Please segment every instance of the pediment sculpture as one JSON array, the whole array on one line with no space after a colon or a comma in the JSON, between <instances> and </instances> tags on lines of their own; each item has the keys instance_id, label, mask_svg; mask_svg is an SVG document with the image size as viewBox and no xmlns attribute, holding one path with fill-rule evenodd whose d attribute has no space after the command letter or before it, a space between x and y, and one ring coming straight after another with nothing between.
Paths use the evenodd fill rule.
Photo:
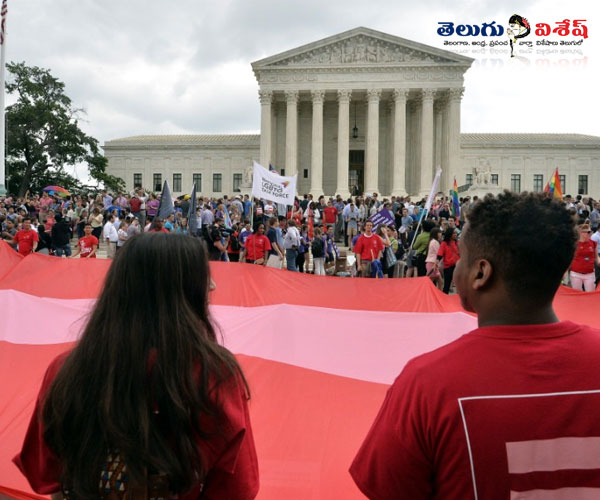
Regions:
<instances>
[{"instance_id":1,"label":"pediment sculpture","mask_svg":"<svg viewBox=\"0 0 600 500\"><path fill-rule=\"evenodd\" d=\"M375 64L420 62L437 63L454 62L447 59L408 47L380 40L376 38L360 35L312 50L272 63L275 66L314 65L347 64Z\"/></svg>"}]
</instances>

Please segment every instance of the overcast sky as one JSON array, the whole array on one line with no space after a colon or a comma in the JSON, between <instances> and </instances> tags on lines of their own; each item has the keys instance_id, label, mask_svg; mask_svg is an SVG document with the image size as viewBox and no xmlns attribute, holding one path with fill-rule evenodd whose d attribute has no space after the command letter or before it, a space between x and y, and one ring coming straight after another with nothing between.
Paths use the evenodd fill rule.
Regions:
<instances>
[{"instance_id":1,"label":"overcast sky","mask_svg":"<svg viewBox=\"0 0 600 500\"><path fill-rule=\"evenodd\" d=\"M278 0L179 0L171 2L152 0L8 0L7 60L45 67L66 84L66 90L76 106L87 109L86 131L102 142L115 138L144 134L257 133L261 127L257 86L250 62L360 26L364 26L440 48L445 40L436 34L437 23L443 21L474 25L494 20L506 25L511 14L519 13L533 22L554 22L566 19L586 19L590 37L579 47L580 53L539 55L535 50L524 59L511 59L505 54L464 54L477 59L466 75L462 114L462 132L542 132L600 134L600 102L598 89L600 80L600 3L593 1L527 1L512 3L484 0L404 2L400 0L371 1L341 0Z\"/></svg>"}]
</instances>

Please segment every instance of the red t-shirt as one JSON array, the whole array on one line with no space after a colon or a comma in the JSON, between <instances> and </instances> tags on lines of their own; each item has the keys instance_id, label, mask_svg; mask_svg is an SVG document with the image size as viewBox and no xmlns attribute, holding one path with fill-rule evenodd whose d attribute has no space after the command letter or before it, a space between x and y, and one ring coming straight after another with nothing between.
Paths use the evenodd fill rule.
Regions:
<instances>
[{"instance_id":1,"label":"red t-shirt","mask_svg":"<svg viewBox=\"0 0 600 500\"><path fill-rule=\"evenodd\" d=\"M265 252L271 250L271 244L269 240L265 235L251 234L246 240L245 244L246 254L246 259L251 260L257 260L261 259L265 257Z\"/></svg>"},{"instance_id":2,"label":"red t-shirt","mask_svg":"<svg viewBox=\"0 0 600 500\"><path fill-rule=\"evenodd\" d=\"M327 206L323 211L324 213L324 222L328 224L332 224L336 223L337 217L337 208L332 206L332 207Z\"/></svg>"},{"instance_id":3,"label":"red t-shirt","mask_svg":"<svg viewBox=\"0 0 600 500\"><path fill-rule=\"evenodd\" d=\"M139 198L133 196L130 200L130 205L131 211L132 213L136 213L140 212L141 208L142 202Z\"/></svg>"},{"instance_id":4,"label":"red t-shirt","mask_svg":"<svg viewBox=\"0 0 600 500\"><path fill-rule=\"evenodd\" d=\"M355 254L360 254L361 260L370 261L377 259L380 251L383 251L384 247L382 239L376 234L372 233L370 237L365 234L361 235L354 246L353 250Z\"/></svg>"},{"instance_id":5,"label":"red t-shirt","mask_svg":"<svg viewBox=\"0 0 600 500\"><path fill-rule=\"evenodd\" d=\"M577 244L576 251L571 266L571 270L578 273L585 274L594 273L594 264L597 253L597 245L595 241L589 240L587 242L579 241Z\"/></svg>"},{"instance_id":6,"label":"red t-shirt","mask_svg":"<svg viewBox=\"0 0 600 500\"><path fill-rule=\"evenodd\" d=\"M179 495L179 500L190 500L198 498L217 499L254 499L259 489L258 466L245 391L241 383L232 377L221 385L217 391L212 391L211 396L221 407L225 418L222 424L221 432L209 441L197 441L208 473L203 491L199 485L183 495ZM69 353L69 351L58 356L48 367L24 441L22 451L12 460L27 478L33 490L41 494L50 494L60 490L60 462L43 440L43 426L38 417L42 404L42 400ZM204 428L214 427L214 423L205 423Z\"/></svg>"},{"instance_id":7,"label":"red t-shirt","mask_svg":"<svg viewBox=\"0 0 600 500\"><path fill-rule=\"evenodd\" d=\"M350 469L350 473L361 490L371 499L403 498L412 499L506 500L517 497L517 492L525 492L523 498L546 498L542 491L562 488L596 488L590 498L600 497L599 425L600 403L600 331L568 322L554 324L525 326L500 326L480 328L439 349L411 360L388 391L383 405ZM568 498L581 498L575 489Z\"/></svg>"},{"instance_id":8,"label":"red t-shirt","mask_svg":"<svg viewBox=\"0 0 600 500\"><path fill-rule=\"evenodd\" d=\"M448 243L444 241L441 244L438 253L443 259L443 264L445 269L455 266L459 259L460 259L458 247L456 241L452 240Z\"/></svg>"},{"instance_id":9,"label":"red t-shirt","mask_svg":"<svg viewBox=\"0 0 600 500\"><path fill-rule=\"evenodd\" d=\"M98 240L95 236L91 235L89 236L84 236L78 240L78 244L80 252L80 258L88 258L87 256L93 251L93 246L98 246ZM89 256L91 258L96 258L96 254Z\"/></svg>"},{"instance_id":10,"label":"red t-shirt","mask_svg":"<svg viewBox=\"0 0 600 500\"><path fill-rule=\"evenodd\" d=\"M170 231L163 226L159 229L154 228L149 231L151 233L155 233L160 232L165 233L169 233Z\"/></svg>"},{"instance_id":11,"label":"red t-shirt","mask_svg":"<svg viewBox=\"0 0 600 500\"><path fill-rule=\"evenodd\" d=\"M35 230L31 229L29 230L21 230L16 233L14 239L18 245L18 253L25 256L29 255L33 250L33 243L39 241L39 235Z\"/></svg>"}]
</instances>

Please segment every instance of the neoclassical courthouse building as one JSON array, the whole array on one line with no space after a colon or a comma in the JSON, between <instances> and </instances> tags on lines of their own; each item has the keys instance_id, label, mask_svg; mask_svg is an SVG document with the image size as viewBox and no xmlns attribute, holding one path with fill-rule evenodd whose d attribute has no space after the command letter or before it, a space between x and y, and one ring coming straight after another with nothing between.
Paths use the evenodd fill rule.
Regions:
<instances>
[{"instance_id":1,"label":"neoclassical courthouse building","mask_svg":"<svg viewBox=\"0 0 600 500\"><path fill-rule=\"evenodd\" d=\"M128 137L107 141L104 146L109 172L124 179L129 191L136 183L157 192L166 178L176 195L190 191L194 181L202 195L216 196L237 192L247 179L248 170L254 159L264 166L272 164L284 175L298 174L298 193L305 193L348 196L354 186L367 193L377 192L383 195L424 195L429 191L436 166L441 166L443 173L440 189L447 192L456 175L459 185L471 184L477 171L485 171L491 183L517 191L541 191L555 168L559 167L564 193L600 195L600 137L575 134L460 134L460 121L464 76L473 59L366 28L358 28L251 63L258 83L261 112L261 135L157 135Z\"/></svg>"}]
</instances>

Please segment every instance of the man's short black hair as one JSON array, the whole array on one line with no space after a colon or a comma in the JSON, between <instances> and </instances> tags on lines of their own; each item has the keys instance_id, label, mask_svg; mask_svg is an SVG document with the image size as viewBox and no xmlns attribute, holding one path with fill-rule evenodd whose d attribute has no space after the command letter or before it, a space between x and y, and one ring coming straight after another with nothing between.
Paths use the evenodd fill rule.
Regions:
<instances>
[{"instance_id":1,"label":"man's short black hair","mask_svg":"<svg viewBox=\"0 0 600 500\"><path fill-rule=\"evenodd\" d=\"M433 227L435 227L435 223L433 221L429 220L425 220L422 224L423 232L430 232Z\"/></svg>"},{"instance_id":2,"label":"man's short black hair","mask_svg":"<svg viewBox=\"0 0 600 500\"><path fill-rule=\"evenodd\" d=\"M475 204L469 209L467 230L464 234L463 241L468 250L469 264L480 258L488 260L516 299L535 304L551 301L565 272L572 261L578 236L575 230L574 222L568 211L558 202L539 193L515 193L506 191L496 197L489 195Z\"/></svg>"}]
</instances>

